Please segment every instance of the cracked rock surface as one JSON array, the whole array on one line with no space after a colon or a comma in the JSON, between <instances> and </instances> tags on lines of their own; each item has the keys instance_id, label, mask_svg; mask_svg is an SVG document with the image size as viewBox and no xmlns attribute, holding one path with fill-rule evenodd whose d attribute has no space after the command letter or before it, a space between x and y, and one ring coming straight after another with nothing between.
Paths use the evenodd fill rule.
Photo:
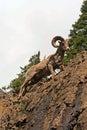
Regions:
<instances>
[{"instance_id":1,"label":"cracked rock surface","mask_svg":"<svg viewBox=\"0 0 87 130\"><path fill-rule=\"evenodd\" d=\"M18 98L17 97L4 92L0 91L0 130L87 130L87 52L85 51L78 54L69 62L68 66L66 66L65 71L60 72L60 73L55 76L55 81L52 81L51 79L47 81L42 84L37 84L32 86L25 95L19 100L15 100Z\"/></svg>"}]
</instances>

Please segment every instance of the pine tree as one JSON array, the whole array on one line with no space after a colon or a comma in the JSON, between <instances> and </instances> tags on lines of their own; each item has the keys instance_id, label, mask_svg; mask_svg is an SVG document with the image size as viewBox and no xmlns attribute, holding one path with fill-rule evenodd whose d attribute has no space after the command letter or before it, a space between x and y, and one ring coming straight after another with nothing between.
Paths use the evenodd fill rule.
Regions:
<instances>
[{"instance_id":1,"label":"pine tree","mask_svg":"<svg viewBox=\"0 0 87 130\"><path fill-rule=\"evenodd\" d=\"M70 40L70 46L73 48L72 51L71 51L67 53L67 57L65 57L65 62L72 58L73 58L73 56L77 54L77 53L82 51L87 50L87 0L84 0L81 8L81 15L80 15L78 20L76 21L78 22L74 22L76 23L72 25L72 29L70 31L70 36L69 34Z\"/></svg>"}]
</instances>

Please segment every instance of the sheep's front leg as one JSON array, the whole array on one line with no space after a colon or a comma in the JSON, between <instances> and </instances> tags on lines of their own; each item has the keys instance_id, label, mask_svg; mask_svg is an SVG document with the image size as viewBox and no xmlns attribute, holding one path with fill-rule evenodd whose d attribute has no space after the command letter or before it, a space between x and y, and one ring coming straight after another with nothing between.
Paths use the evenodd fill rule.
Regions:
<instances>
[{"instance_id":1,"label":"sheep's front leg","mask_svg":"<svg viewBox=\"0 0 87 130\"><path fill-rule=\"evenodd\" d=\"M54 81L55 73L53 69L53 66L50 64L48 64L48 68L50 72L52 74L52 78Z\"/></svg>"}]
</instances>

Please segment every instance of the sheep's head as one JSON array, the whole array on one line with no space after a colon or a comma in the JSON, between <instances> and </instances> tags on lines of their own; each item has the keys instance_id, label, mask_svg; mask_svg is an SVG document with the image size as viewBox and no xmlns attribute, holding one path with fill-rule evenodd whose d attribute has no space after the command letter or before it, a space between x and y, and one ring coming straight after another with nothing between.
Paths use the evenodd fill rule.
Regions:
<instances>
[{"instance_id":1,"label":"sheep's head","mask_svg":"<svg viewBox=\"0 0 87 130\"><path fill-rule=\"evenodd\" d=\"M51 42L53 46L53 47L58 48L59 46L65 51L70 50L69 45L69 39L64 39L63 37L59 36L55 36L52 40L52 42Z\"/></svg>"}]
</instances>

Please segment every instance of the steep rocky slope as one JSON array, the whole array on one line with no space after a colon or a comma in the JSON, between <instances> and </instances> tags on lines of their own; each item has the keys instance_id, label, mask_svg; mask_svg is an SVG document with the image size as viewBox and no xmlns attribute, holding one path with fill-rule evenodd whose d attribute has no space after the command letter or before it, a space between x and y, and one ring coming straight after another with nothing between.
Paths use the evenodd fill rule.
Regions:
<instances>
[{"instance_id":1,"label":"steep rocky slope","mask_svg":"<svg viewBox=\"0 0 87 130\"><path fill-rule=\"evenodd\" d=\"M20 100L18 101L17 102L16 97L10 98L13 97L8 95L11 95L7 93L0 92L0 130L87 130L87 51L86 53L85 51L78 54L77 55L73 60L71 60L67 67L66 66L65 71L60 72L59 74L55 76L55 81L50 80L46 82L43 84L33 85L31 89L29 89L25 96ZM3 96L1 96L1 93L2 93Z\"/></svg>"}]
</instances>

